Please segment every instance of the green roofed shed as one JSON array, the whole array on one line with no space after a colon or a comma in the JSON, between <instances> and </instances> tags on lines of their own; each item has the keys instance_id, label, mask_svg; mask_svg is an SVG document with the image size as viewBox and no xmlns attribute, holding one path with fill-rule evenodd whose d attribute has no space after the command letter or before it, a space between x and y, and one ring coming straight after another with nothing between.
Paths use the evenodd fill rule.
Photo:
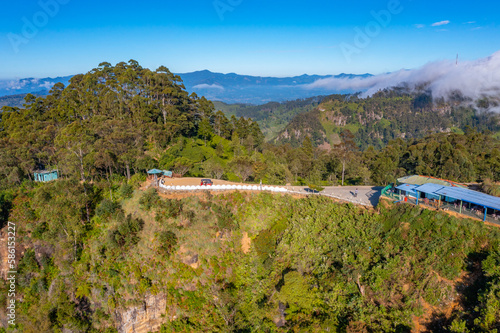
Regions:
<instances>
[{"instance_id":1,"label":"green roofed shed","mask_svg":"<svg viewBox=\"0 0 500 333\"><path fill-rule=\"evenodd\" d=\"M150 175L158 175L163 174L163 171L158 169L153 169L146 172Z\"/></svg>"},{"instance_id":2,"label":"green roofed shed","mask_svg":"<svg viewBox=\"0 0 500 333\"><path fill-rule=\"evenodd\" d=\"M409 175L411 176L407 176L397 179L397 183L399 184L422 185L431 183L434 184L445 186L459 187L463 188L467 188L468 187L464 185L459 183L448 180L425 176L415 175Z\"/></svg>"}]
</instances>

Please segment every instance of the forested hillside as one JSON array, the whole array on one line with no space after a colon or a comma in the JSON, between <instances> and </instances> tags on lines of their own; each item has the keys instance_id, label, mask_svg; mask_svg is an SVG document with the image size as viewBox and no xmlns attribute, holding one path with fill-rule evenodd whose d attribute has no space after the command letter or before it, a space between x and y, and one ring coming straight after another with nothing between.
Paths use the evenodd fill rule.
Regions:
<instances>
[{"instance_id":1,"label":"forested hillside","mask_svg":"<svg viewBox=\"0 0 500 333\"><path fill-rule=\"evenodd\" d=\"M306 135L313 138L316 145L326 144L335 146L339 141L339 135L343 130L347 129L355 135L355 141L363 150L371 145L377 148L384 147L390 140L399 138L418 139L432 133L463 133L467 127L472 127L482 132L489 131L500 135L500 116L496 113L487 112L487 101L471 101L464 98L458 93L448 101L440 100L433 100L431 94L426 92L410 92L393 89L377 92L373 97L361 98L356 95L335 95L326 97L321 104L308 113L296 116L284 130L278 135L277 142L284 143L290 143L295 146L300 145Z\"/></svg>"},{"instance_id":2,"label":"forested hillside","mask_svg":"<svg viewBox=\"0 0 500 333\"><path fill-rule=\"evenodd\" d=\"M315 97L284 102L272 102L260 105L242 104L228 104L221 102L214 101L215 108L222 111L227 116L232 116L250 118L258 123L265 137L266 141L270 141L276 137L296 115L310 111L317 106L326 97L322 96Z\"/></svg>"},{"instance_id":3,"label":"forested hillside","mask_svg":"<svg viewBox=\"0 0 500 333\"><path fill-rule=\"evenodd\" d=\"M203 161L203 157L195 156L196 160L178 159L171 160L164 156L166 150L175 143L179 143L182 151L186 139L200 139L208 147L207 140L218 137L210 144L222 150L230 148L226 140L235 136L237 144L246 143L247 148L253 150L262 140L262 135L256 123L250 120L232 118L230 122L221 112L215 113L213 104L203 97L199 98L194 94L188 95L178 77L169 72L167 68L161 67L154 72L143 68L135 61L112 66L106 62L86 74L72 77L67 88L57 83L46 98L27 95L25 99L25 108L4 107L1 116L0 146L1 150L1 182L4 187L32 178L34 170L57 168L62 177L77 177L83 181L108 178L115 173L123 174L130 178L135 173L139 173L159 164L159 160L163 160L162 167L178 169L191 168L193 163ZM206 154L216 156L215 149L211 148Z\"/></svg>"},{"instance_id":4,"label":"forested hillside","mask_svg":"<svg viewBox=\"0 0 500 333\"><path fill-rule=\"evenodd\" d=\"M17 95L0 96L0 109L5 106L16 107L21 108L23 105L27 94L15 94ZM32 95L37 96L35 97L43 96L42 92L38 92L40 93L33 93Z\"/></svg>"},{"instance_id":5,"label":"forested hillside","mask_svg":"<svg viewBox=\"0 0 500 333\"><path fill-rule=\"evenodd\" d=\"M148 168L171 169L178 174L277 184L340 184L343 177L346 183L384 185L401 175L416 173L446 178L464 182L490 180L500 181L499 158L499 141L487 133L482 134L470 129L464 134L444 133L423 137L422 130L417 131L422 138L391 141L381 149L371 148L362 151L367 142L360 139L363 132L379 137L379 146L388 139L376 131L369 131L386 122L388 137L399 126L417 126L418 116L413 116L409 103L415 104L416 100L411 97L393 97L382 94L363 100L356 97L336 96L331 97L309 113L302 113L288 126L288 131L297 123L307 123L309 130L290 137L291 145L278 145L266 143L257 121L269 124L280 121L280 116L311 107L316 101L307 100L271 105L267 108L239 107L229 119L220 111L216 112L212 102L185 91L179 78L163 67L153 72L132 61L114 66L104 63L86 74L73 77L67 88L58 83L47 97L26 96L23 108L4 107L1 115L0 148L0 187L7 189L32 179L34 170L58 169L61 177L89 181L110 180L114 174L143 177ZM342 124L330 127L333 144L315 148L323 142L324 117L336 122L344 119ZM389 110L403 119L406 105L410 110L407 122L390 121L376 115L385 104L384 110ZM357 111L362 121L370 109L376 122L354 125L348 123L355 118L338 114ZM478 120L472 110L457 108L463 112L463 124ZM437 117L434 112L422 112L430 119L427 123L446 121L446 117ZM483 127L495 128L495 122L479 122ZM255 120L234 117L243 113L250 114ZM270 112L277 117L266 117Z\"/></svg>"},{"instance_id":6,"label":"forested hillside","mask_svg":"<svg viewBox=\"0 0 500 333\"><path fill-rule=\"evenodd\" d=\"M302 121L314 121L313 129L295 145L266 143L257 121L232 115L229 119L208 100L186 92L180 79L163 66L152 72L132 60L114 65L103 63L86 74L73 77L67 87L57 84L46 98L27 95L22 108L4 107L0 117L0 230L10 221L18 230L18 325L7 332L117 332L136 324L145 333L155 327L162 332L287 332L292 331L407 332L419 325L448 332L490 332L498 328L500 313L499 235L497 229L478 223L405 206L380 205L376 211L339 204L322 197L302 198L267 194L230 193L223 195L202 194L187 198L159 197L154 189L144 190L145 171L150 168L171 169L177 174L250 182L305 185L369 184L386 185L400 176L415 173L461 181L484 181L484 190L495 191L494 182L500 181L500 141L490 134L468 128L462 133L436 133L419 138L390 140L383 148L363 147L348 126L340 126L335 145L315 147L320 144L322 121L302 113ZM33 172L40 169L59 169L59 180L48 183L34 183ZM0 323L5 323L5 306L8 284L3 277L0 281ZM268 106L277 113L286 114L296 108L285 105ZM339 97L322 103L312 114L332 103L352 103ZM265 121L266 109L252 109L256 119ZM295 101L297 108L307 108L311 101ZM376 102L359 100L364 108ZM157 316L152 318L145 309L149 306Z\"/></svg>"},{"instance_id":7,"label":"forested hillside","mask_svg":"<svg viewBox=\"0 0 500 333\"><path fill-rule=\"evenodd\" d=\"M10 219L18 226L20 246L26 249L19 263L18 292L22 302L18 310L18 332L114 332L134 325L141 332L150 331L153 323L161 332L280 332L300 331L321 332L409 332L419 325L431 331L452 332L491 332L499 327L500 314L499 231L475 221L459 220L443 214L406 206L381 206L377 212L340 204L317 196L301 199L278 195L233 193L225 195L193 197L180 200L159 198L154 191L141 192L126 184L104 192L101 186L63 180L44 185L24 188L14 201ZM140 313L152 297L158 305L155 317L130 316L132 312ZM0 303L4 307L7 284L3 278L0 282Z\"/></svg>"}]
</instances>

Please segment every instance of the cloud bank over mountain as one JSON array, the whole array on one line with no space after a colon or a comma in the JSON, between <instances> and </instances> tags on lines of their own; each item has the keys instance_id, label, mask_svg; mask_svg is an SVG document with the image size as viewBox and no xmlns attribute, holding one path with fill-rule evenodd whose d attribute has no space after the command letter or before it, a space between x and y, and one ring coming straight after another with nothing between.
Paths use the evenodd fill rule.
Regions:
<instances>
[{"instance_id":1,"label":"cloud bank over mountain","mask_svg":"<svg viewBox=\"0 0 500 333\"><path fill-rule=\"evenodd\" d=\"M20 94L33 93L47 93L52 87L56 83L61 82L66 85L70 84L69 83L70 75L65 77L47 78L29 78L6 80L0 80L0 96Z\"/></svg>"},{"instance_id":2,"label":"cloud bank over mountain","mask_svg":"<svg viewBox=\"0 0 500 333\"><path fill-rule=\"evenodd\" d=\"M320 79L304 86L308 89L329 89L333 91L344 90L354 90L363 92L362 97L370 96L380 90L387 88L407 85L410 89L425 84L435 98L442 97L446 99L454 92L459 91L465 96L475 100L486 97L494 99L500 99L500 51L486 58L472 61L465 61L457 63L453 61L438 61L429 63L419 68L411 70L400 70L396 72L377 75L364 78L328 78Z\"/></svg>"},{"instance_id":3,"label":"cloud bank over mountain","mask_svg":"<svg viewBox=\"0 0 500 333\"><path fill-rule=\"evenodd\" d=\"M486 58L470 61L461 61L457 62L448 60L431 62L417 69L404 70L377 75L365 74L361 75L343 74L332 76L306 75L283 78L249 76L245 75L214 73L207 70L181 74L180 75L188 92L194 92L209 99L223 101L227 103L239 103L262 104L272 101L282 101L315 96L341 93L342 94L360 92L362 97L368 97L381 90L393 87L401 87L412 89L425 87L430 92L434 98L443 98L448 99L451 94L458 91L464 96L474 101L485 97L490 100L488 109L500 112L500 51ZM68 85L71 76L56 78L8 80L0 81L0 96L37 92L45 95L57 81Z\"/></svg>"},{"instance_id":4,"label":"cloud bank over mountain","mask_svg":"<svg viewBox=\"0 0 500 333\"><path fill-rule=\"evenodd\" d=\"M194 89L213 89L224 90L224 87L220 85L216 84L199 84L192 87Z\"/></svg>"}]
</instances>

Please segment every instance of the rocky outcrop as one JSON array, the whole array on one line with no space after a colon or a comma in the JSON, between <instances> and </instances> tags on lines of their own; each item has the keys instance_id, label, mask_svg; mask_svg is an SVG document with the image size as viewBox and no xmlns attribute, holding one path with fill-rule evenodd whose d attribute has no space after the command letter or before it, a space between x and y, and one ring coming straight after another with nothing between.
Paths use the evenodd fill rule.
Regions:
<instances>
[{"instance_id":1,"label":"rocky outcrop","mask_svg":"<svg viewBox=\"0 0 500 333\"><path fill-rule=\"evenodd\" d=\"M9 261L8 254L9 256L8 249L8 226L6 226L0 230L0 276L2 279L6 279L7 275L10 270L8 261ZM15 266L17 271L17 266L20 259L23 256L25 249L20 243L16 233L15 239L16 237L16 261Z\"/></svg>"},{"instance_id":2,"label":"rocky outcrop","mask_svg":"<svg viewBox=\"0 0 500 333\"><path fill-rule=\"evenodd\" d=\"M2 279L6 279L7 277L7 272L9 271L8 266L8 258L7 237L7 227L4 227L6 228L0 230L0 275Z\"/></svg>"},{"instance_id":3,"label":"rocky outcrop","mask_svg":"<svg viewBox=\"0 0 500 333\"><path fill-rule=\"evenodd\" d=\"M150 295L145 298L142 305L134 307L121 311L116 311L116 316L117 328L119 333L143 333L159 331L161 324L168 320L168 319L163 316L166 312L166 299L165 295Z\"/></svg>"}]
</instances>

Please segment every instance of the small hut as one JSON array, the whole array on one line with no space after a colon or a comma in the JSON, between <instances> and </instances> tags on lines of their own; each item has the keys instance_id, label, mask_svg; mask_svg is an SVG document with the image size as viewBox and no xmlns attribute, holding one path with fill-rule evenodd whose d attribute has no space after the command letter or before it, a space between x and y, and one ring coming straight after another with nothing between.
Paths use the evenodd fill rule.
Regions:
<instances>
[{"instance_id":1,"label":"small hut","mask_svg":"<svg viewBox=\"0 0 500 333\"><path fill-rule=\"evenodd\" d=\"M34 172L34 178L35 182L47 182L58 179L58 170L52 170L48 171L44 170L39 170Z\"/></svg>"},{"instance_id":2,"label":"small hut","mask_svg":"<svg viewBox=\"0 0 500 333\"><path fill-rule=\"evenodd\" d=\"M163 175L163 171L158 169L153 169L148 171L147 172L148 176L148 180L152 180L156 181Z\"/></svg>"}]
</instances>

